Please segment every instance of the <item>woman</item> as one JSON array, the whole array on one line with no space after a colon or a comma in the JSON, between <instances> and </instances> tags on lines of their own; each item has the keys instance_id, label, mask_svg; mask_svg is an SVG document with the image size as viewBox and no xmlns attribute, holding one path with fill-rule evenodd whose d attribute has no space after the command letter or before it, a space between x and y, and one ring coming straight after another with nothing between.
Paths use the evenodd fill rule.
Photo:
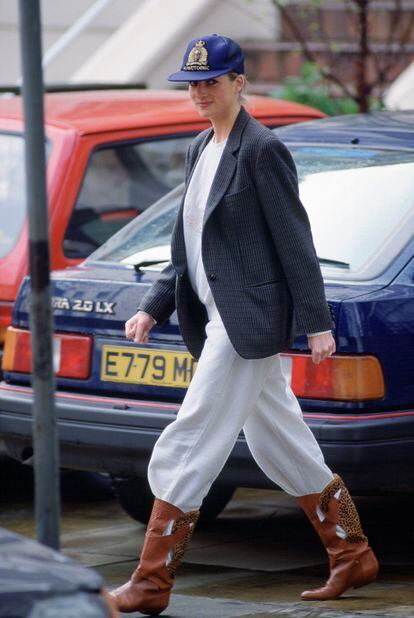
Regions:
<instances>
[{"instance_id":1,"label":"woman","mask_svg":"<svg viewBox=\"0 0 414 618\"><path fill-rule=\"evenodd\" d=\"M148 474L155 501L138 567L127 584L112 592L120 610L157 614L167 607L175 571L192 534L202 500L225 463L242 428L255 461L277 486L297 497L328 551L331 574L323 588L302 593L302 599L335 599L351 586L362 586L374 580L379 566L362 531L356 509L341 479L326 466L320 448L304 420L297 401L282 370L279 353L289 348L296 331L307 334L313 361L317 364L335 352L332 324L306 212L299 200L296 171L290 153L272 132L253 119L240 104L245 83L243 54L237 43L227 37L211 35L189 42L180 71L170 76L171 81L188 81L190 95L200 115L209 119L213 127L197 136L189 148L186 163L186 190L172 235L172 260L143 299L136 314L126 324L126 336L138 343L147 343L149 332L155 323L161 324L177 309L181 333L188 348L199 363L176 419L165 429L154 447Z\"/></svg>"}]
</instances>

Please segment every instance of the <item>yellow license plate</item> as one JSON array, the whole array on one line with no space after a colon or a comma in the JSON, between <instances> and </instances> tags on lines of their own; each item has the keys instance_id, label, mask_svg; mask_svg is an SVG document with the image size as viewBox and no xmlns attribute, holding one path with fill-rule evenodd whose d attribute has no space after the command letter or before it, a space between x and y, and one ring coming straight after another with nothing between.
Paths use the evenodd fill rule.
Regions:
<instances>
[{"instance_id":1,"label":"yellow license plate","mask_svg":"<svg viewBox=\"0 0 414 618\"><path fill-rule=\"evenodd\" d=\"M195 370L197 363L188 352L158 350L143 348L123 347L104 345L102 349L101 374L101 380L106 381L138 384L167 387L184 388L188 387Z\"/></svg>"}]
</instances>

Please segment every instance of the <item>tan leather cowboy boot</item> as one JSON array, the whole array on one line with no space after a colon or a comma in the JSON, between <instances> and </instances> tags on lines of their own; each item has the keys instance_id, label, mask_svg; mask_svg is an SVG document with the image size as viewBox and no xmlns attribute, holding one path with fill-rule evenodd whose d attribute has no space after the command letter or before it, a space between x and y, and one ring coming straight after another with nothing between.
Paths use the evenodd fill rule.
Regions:
<instances>
[{"instance_id":1,"label":"tan leather cowboy boot","mask_svg":"<svg viewBox=\"0 0 414 618\"><path fill-rule=\"evenodd\" d=\"M324 586L318 589L303 592L301 596L302 600L330 600L338 598L341 594L351 587L358 588L366 585L375 580L378 572L378 562L362 530L359 517L354 503L340 476L336 475L320 494L312 494L300 497L298 500L320 537L327 551L329 557L330 573L329 579Z\"/></svg>"},{"instance_id":2,"label":"tan leather cowboy boot","mask_svg":"<svg viewBox=\"0 0 414 618\"><path fill-rule=\"evenodd\" d=\"M176 507L162 500L155 499L151 516L147 529L139 565L132 575L130 581L110 593L119 611L124 612L132 612L137 611L149 615L158 615L168 606L170 594L174 581L174 575L190 540L199 515L198 511L185 513Z\"/></svg>"}]
</instances>

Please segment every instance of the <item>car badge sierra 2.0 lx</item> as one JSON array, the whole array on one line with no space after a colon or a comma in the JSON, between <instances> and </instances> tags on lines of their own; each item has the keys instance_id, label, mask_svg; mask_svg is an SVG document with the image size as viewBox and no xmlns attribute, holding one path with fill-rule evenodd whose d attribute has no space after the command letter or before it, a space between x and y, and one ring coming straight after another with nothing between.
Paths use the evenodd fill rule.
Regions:
<instances>
[{"instance_id":1,"label":"car badge sierra 2.0 lx","mask_svg":"<svg viewBox=\"0 0 414 618\"><path fill-rule=\"evenodd\" d=\"M52 309L58 309L67 310L75 312L76 311L89 313L108 314L115 315L115 310L116 302L110 302L97 300L97 301L86 299L69 299L65 297L58 297L54 296L52 299Z\"/></svg>"}]
</instances>

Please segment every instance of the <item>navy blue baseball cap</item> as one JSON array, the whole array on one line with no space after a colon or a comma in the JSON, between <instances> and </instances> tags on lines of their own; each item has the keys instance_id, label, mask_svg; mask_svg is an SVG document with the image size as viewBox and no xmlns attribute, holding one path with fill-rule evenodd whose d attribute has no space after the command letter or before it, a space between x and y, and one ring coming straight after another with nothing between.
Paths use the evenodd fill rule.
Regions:
<instances>
[{"instance_id":1,"label":"navy blue baseball cap","mask_svg":"<svg viewBox=\"0 0 414 618\"><path fill-rule=\"evenodd\" d=\"M192 39L188 45L183 60L181 70L168 76L168 80L177 82L188 81L198 81L211 79L233 71L240 74L244 74L244 57L241 48L235 41L230 38L215 34Z\"/></svg>"}]
</instances>

